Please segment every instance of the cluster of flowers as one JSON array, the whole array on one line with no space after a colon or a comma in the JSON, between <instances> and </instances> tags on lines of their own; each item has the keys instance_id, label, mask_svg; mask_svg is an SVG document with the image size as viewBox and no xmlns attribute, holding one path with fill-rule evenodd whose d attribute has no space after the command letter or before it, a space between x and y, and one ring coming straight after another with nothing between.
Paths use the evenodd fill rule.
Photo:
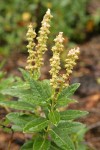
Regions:
<instances>
[{"instance_id":1,"label":"cluster of flowers","mask_svg":"<svg viewBox=\"0 0 100 150\"><path fill-rule=\"evenodd\" d=\"M61 70L60 63L60 56L64 49L63 42L64 40L62 31L61 33L60 31L58 35L54 40L55 44L52 48L53 56L50 60L50 67L51 65L50 75L53 77L50 79L50 83L52 87L56 89L61 87L65 87L69 85L69 84L68 80L70 75L72 72L73 68L76 64L76 60L78 59L79 51L80 53L79 48L74 49L76 48L70 50L67 55L67 57L65 61L65 65L66 73L65 73L62 75L59 74L60 68ZM52 16L50 13L50 9L48 9L43 19L42 23L42 27L40 28L39 35L36 39L37 39L37 45L35 44L33 39L36 37L36 34L34 30L33 29L32 24L29 25L27 35L27 39L29 43L27 46L29 54L29 56L27 59L27 64L26 68L31 74L34 70L38 70L38 72L43 64L43 55L47 49L46 42L47 44L48 34L51 32L49 31L50 25L50 21L52 17Z\"/></svg>"},{"instance_id":2,"label":"cluster of flowers","mask_svg":"<svg viewBox=\"0 0 100 150\"><path fill-rule=\"evenodd\" d=\"M36 37L36 34L34 30L33 31L33 27L32 24L29 25L27 35L26 33L27 39L29 43L27 46L29 54L29 57L27 59L27 64L26 69L30 71L28 72L32 72L31 73L35 70L34 69L40 70L38 69L42 66L40 65L43 65L43 55L47 49L46 42L47 44L48 34L51 32L49 31L50 25L50 21L52 17L51 13L50 15L50 10L49 8L45 15L42 22L42 27L40 28L39 35L36 39L37 39L37 44L38 42L37 46L34 42L34 38Z\"/></svg>"}]
</instances>

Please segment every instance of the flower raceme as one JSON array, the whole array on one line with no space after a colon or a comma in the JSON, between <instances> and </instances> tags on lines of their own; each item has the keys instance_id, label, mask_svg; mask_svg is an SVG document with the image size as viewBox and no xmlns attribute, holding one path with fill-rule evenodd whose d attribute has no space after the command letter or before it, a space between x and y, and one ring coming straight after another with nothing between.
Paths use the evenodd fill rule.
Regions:
<instances>
[{"instance_id":1,"label":"flower raceme","mask_svg":"<svg viewBox=\"0 0 100 150\"><path fill-rule=\"evenodd\" d=\"M39 44L35 45L33 39L35 37L36 33L33 31L32 26L33 25L29 25L28 29L29 27L27 34L25 35L29 37L26 39L30 42L29 43L27 46L29 54L29 57L27 59L27 64L26 69L27 69L32 72L32 71L36 70L35 69L39 71L40 68L43 64L43 55L47 49L46 42L47 44L48 34L51 32L49 31L50 25L50 21L52 17L52 15L50 13L50 9L48 9L43 19L42 23L42 27L40 29L39 34L40 35L36 38L38 43ZM34 65L31 64L33 63ZM33 44L32 42L33 40Z\"/></svg>"},{"instance_id":2,"label":"flower raceme","mask_svg":"<svg viewBox=\"0 0 100 150\"><path fill-rule=\"evenodd\" d=\"M36 36L36 34L34 30L33 31L33 27L31 23L28 27L28 31L26 35L28 42L27 48L28 48L29 55L27 59L27 64L26 69L29 70L30 74L32 72L34 68L33 63L35 57L35 53L37 52L33 51L35 46L35 42L33 41Z\"/></svg>"},{"instance_id":3,"label":"flower raceme","mask_svg":"<svg viewBox=\"0 0 100 150\"><path fill-rule=\"evenodd\" d=\"M76 60L78 59L79 52L79 48L69 50L67 57L65 61L65 65L66 73L61 76L59 72L60 72L61 67L60 66L60 56L63 51L64 51L64 47L63 43L64 39L63 36L63 32L59 32L58 36L54 39L55 44L52 48L53 55L50 61L51 70L49 71L51 76L50 82L51 86L55 89L57 89L61 87L65 87L69 85L69 76L71 75L73 68L76 64ZM50 9L48 9L43 19L41 29L40 27L39 36L35 39L37 39L37 46L34 42L34 38L36 37L36 34L34 30L33 29L32 24L29 25L27 35L26 33L27 39L29 43L27 46L29 54L28 58L27 59L27 64L26 68L31 74L35 71L40 72L40 69L43 64L43 56L47 49L47 45L46 45L48 37L49 32L50 33L49 29L50 27L50 23L52 16L50 13Z\"/></svg>"},{"instance_id":4,"label":"flower raceme","mask_svg":"<svg viewBox=\"0 0 100 150\"><path fill-rule=\"evenodd\" d=\"M53 56L50 60L50 62L51 68L50 73L52 77L50 81L50 83L54 88L58 88L58 84L59 74L60 68L61 70L60 63L60 55L63 50L64 50L63 41L64 41L63 34L62 32L59 32L58 36L54 39L55 43L55 44L52 48Z\"/></svg>"}]
</instances>

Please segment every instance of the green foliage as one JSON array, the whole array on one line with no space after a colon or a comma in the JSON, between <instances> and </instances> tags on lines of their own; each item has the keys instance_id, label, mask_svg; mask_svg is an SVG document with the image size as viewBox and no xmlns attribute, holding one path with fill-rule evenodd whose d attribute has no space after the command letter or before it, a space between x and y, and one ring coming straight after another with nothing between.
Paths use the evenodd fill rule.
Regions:
<instances>
[{"instance_id":1,"label":"green foliage","mask_svg":"<svg viewBox=\"0 0 100 150\"><path fill-rule=\"evenodd\" d=\"M50 133L53 140L57 145L58 146L64 150L75 150L75 149L74 145L72 141L67 134L66 132L65 136L63 132L58 132L60 131L56 132L58 131L55 132L54 130L51 130Z\"/></svg>"},{"instance_id":2,"label":"green foliage","mask_svg":"<svg viewBox=\"0 0 100 150\"><path fill-rule=\"evenodd\" d=\"M5 74L7 74L1 71L0 72L0 90L1 91L5 89L7 89L7 87L11 86L13 84L14 80L14 78L10 76L9 78L5 79ZM4 98L5 100L5 96L0 92L0 100L1 102Z\"/></svg>"},{"instance_id":3,"label":"green foliage","mask_svg":"<svg viewBox=\"0 0 100 150\"><path fill-rule=\"evenodd\" d=\"M39 137L35 139L33 147L34 150L48 150L50 146L50 141L44 138Z\"/></svg>"},{"instance_id":4,"label":"green foliage","mask_svg":"<svg viewBox=\"0 0 100 150\"><path fill-rule=\"evenodd\" d=\"M47 128L49 121L48 120L42 117L38 117L40 118L37 118L32 121L31 121L25 125L24 129L22 130L26 133L31 133L43 130L43 128L44 130L46 126Z\"/></svg>"},{"instance_id":5,"label":"green foliage","mask_svg":"<svg viewBox=\"0 0 100 150\"><path fill-rule=\"evenodd\" d=\"M6 103L1 101L0 103L3 107L4 106L16 109L21 110L25 110L32 111L33 110L33 106L28 103L20 101L16 102L17 101L11 101L13 102L6 101Z\"/></svg>"},{"instance_id":6,"label":"green foliage","mask_svg":"<svg viewBox=\"0 0 100 150\"><path fill-rule=\"evenodd\" d=\"M71 120L76 119L80 117L84 116L88 113L86 111L74 110L68 110L60 113L61 120L65 120L67 117L67 120Z\"/></svg>"},{"instance_id":7,"label":"green foliage","mask_svg":"<svg viewBox=\"0 0 100 150\"><path fill-rule=\"evenodd\" d=\"M33 141L31 140L27 141L21 148L21 150L33 150Z\"/></svg>"},{"instance_id":8,"label":"green foliage","mask_svg":"<svg viewBox=\"0 0 100 150\"><path fill-rule=\"evenodd\" d=\"M85 39L88 30L89 31L93 31L93 27L95 30L95 26L99 25L99 10L97 10L95 14L87 14L87 10L86 10L88 2L90 1L86 0L60 0L62 1L56 0L50 0L52 1L46 0L28 0L30 1L25 0L23 1L17 0L11 1L13 0L5 0L7 1L2 0L2 2L0 5L0 15L1 13L0 20L0 52L6 54L6 55L13 50L25 50L24 44L23 44L26 40L25 41L25 36L24 34L26 29L26 25L29 24L30 21L34 21L34 26L37 26L36 30L37 32L40 26L40 21L41 21L46 10L48 8L52 9L53 14L54 18L52 24L52 30L51 28L52 34L53 39L54 37L58 31L62 30L64 32L65 36L75 41L81 41ZM90 23L94 25L92 28L89 25ZM58 17L59 19L59 26L58 23ZM50 42L51 45L51 39L49 42Z\"/></svg>"},{"instance_id":9,"label":"green foliage","mask_svg":"<svg viewBox=\"0 0 100 150\"><path fill-rule=\"evenodd\" d=\"M85 127L82 123L74 122L73 120L78 118L87 114L87 112L76 110L68 110L61 112L58 111L59 105L53 105L54 96L53 98L54 91L50 85L49 81L47 80L42 81L34 80L24 69L23 72L22 70L24 77L25 81L19 80L15 81L11 87L6 87L1 90L1 93L5 95L5 94L10 95L14 97L17 97L17 101L13 100L14 101L1 100L0 103L1 106L8 107L12 109L16 109L21 111L19 112L14 112L10 113L6 116L8 120L12 123L12 130L16 131L20 131L24 133L27 133L36 134L35 137L33 136L32 140L29 141L22 146L21 150L33 150L31 149L38 150L59 150L57 149L66 150L72 149L70 150L76 150L77 148L75 147L80 147L81 144L82 146L83 137L81 137L82 133L82 129L85 129ZM67 105L67 98L70 98L79 86L79 84L73 84L67 88L62 89L58 94L57 96L57 100L56 104L60 102L62 99L62 103L61 107L66 102ZM39 110L37 106L41 107L41 111ZM27 74L27 78L25 78L26 76ZM71 100L69 103L72 102ZM7 82L6 79L5 82Z\"/></svg>"},{"instance_id":10,"label":"green foliage","mask_svg":"<svg viewBox=\"0 0 100 150\"><path fill-rule=\"evenodd\" d=\"M31 115L23 113L16 112L14 113L10 113L6 116L8 120L15 124L15 125L12 126L12 129L15 131L23 131L23 129L27 123L28 122L31 120L35 119L35 116L30 114ZM15 120L15 118L16 118L16 119Z\"/></svg>"},{"instance_id":11,"label":"green foliage","mask_svg":"<svg viewBox=\"0 0 100 150\"><path fill-rule=\"evenodd\" d=\"M63 132L64 135L64 132L68 134L72 134L79 131L79 129L86 127L82 124L78 122L66 121L60 121L60 122L57 127L58 128L53 128L53 130L59 132ZM66 120L67 120L67 119L66 118Z\"/></svg>"},{"instance_id":12,"label":"green foliage","mask_svg":"<svg viewBox=\"0 0 100 150\"><path fill-rule=\"evenodd\" d=\"M82 31L85 29L87 20L88 20L88 16L86 14L86 10L87 2L89 1L85 0L78 0L72 1L74 0L69 0L65 1L67 0L60 1L56 0L54 3L52 0L52 7L55 18L54 20L54 24L57 25L58 20L57 22L58 17L60 19L59 26L56 27L56 31L55 32L53 28L53 33L55 34L56 32L61 30L62 28L63 30L63 31L66 37L68 37L73 40L80 41L84 39L86 35L86 33Z\"/></svg>"},{"instance_id":13,"label":"green foliage","mask_svg":"<svg viewBox=\"0 0 100 150\"><path fill-rule=\"evenodd\" d=\"M0 40L1 44L0 51L1 52L7 55L8 53L9 55L9 51L14 50L23 49L23 41L25 41L25 37L24 32L25 34L26 27L25 27L28 22L32 19L31 13L32 14L34 13L37 6L35 2L34 4L32 0L27 1L13 0L15 1L10 0L4 1L2 0L0 7L0 15L1 13L0 20L0 26L1 24L0 33ZM35 16L34 14L34 18L35 20Z\"/></svg>"},{"instance_id":14,"label":"green foliage","mask_svg":"<svg viewBox=\"0 0 100 150\"><path fill-rule=\"evenodd\" d=\"M48 117L51 122L52 123L56 126L57 126L60 120L60 113L57 111L51 111L50 113L49 111Z\"/></svg>"},{"instance_id":15,"label":"green foliage","mask_svg":"<svg viewBox=\"0 0 100 150\"><path fill-rule=\"evenodd\" d=\"M57 106L61 106L68 105L70 103L78 102L76 100L70 99L70 95L71 97L79 86L81 84L77 83L72 85L71 84L68 88L64 88L58 95L58 99L57 97L58 101Z\"/></svg>"}]
</instances>

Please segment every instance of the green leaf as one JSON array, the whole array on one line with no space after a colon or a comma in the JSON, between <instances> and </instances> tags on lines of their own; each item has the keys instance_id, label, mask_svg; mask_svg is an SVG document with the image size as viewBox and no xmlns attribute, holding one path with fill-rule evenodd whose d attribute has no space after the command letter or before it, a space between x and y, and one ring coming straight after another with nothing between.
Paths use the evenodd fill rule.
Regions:
<instances>
[{"instance_id":1,"label":"green leaf","mask_svg":"<svg viewBox=\"0 0 100 150\"><path fill-rule=\"evenodd\" d=\"M50 146L50 141L46 139L44 139L40 137L39 137L35 139L33 147L33 150L49 150Z\"/></svg>"},{"instance_id":2,"label":"green leaf","mask_svg":"<svg viewBox=\"0 0 100 150\"><path fill-rule=\"evenodd\" d=\"M68 98L74 94L74 93L80 85L79 83L74 83L76 84L73 84L69 86L68 87L63 89L59 95L58 98L58 100L61 99L66 96Z\"/></svg>"},{"instance_id":3,"label":"green leaf","mask_svg":"<svg viewBox=\"0 0 100 150\"><path fill-rule=\"evenodd\" d=\"M50 150L58 150L58 147L52 146L51 144ZM59 150L63 150L61 149L59 148Z\"/></svg>"},{"instance_id":4,"label":"green leaf","mask_svg":"<svg viewBox=\"0 0 100 150\"><path fill-rule=\"evenodd\" d=\"M31 80L30 82L30 86L33 93L33 99L35 99L37 101L41 101L45 103L47 101L51 98L51 88L48 80L40 81Z\"/></svg>"},{"instance_id":5,"label":"green leaf","mask_svg":"<svg viewBox=\"0 0 100 150\"><path fill-rule=\"evenodd\" d=\"M23 131L24 126L28 123L27 122L31 121L29 120L34 120L35 118L36 117L32 114L33 115L27 114L26 114L18 112L12 112L14 113L10 113L7 115L6 116L11 122L15 124L15 125L12 126L13 129L17 131Z\"/></svg>"},{"instance_id":6,"label":"green leaf","mask_svg":"<svg viewBox=\"0 0 100 150\"><path fill-rule=\"evenodd\" d=\"M21 72L25 81L29 81L31 76L30 76L29 72L21 68L18 69L21 71Z\"/></svg>"},{"instance_id":7,"label":"green leaf","mask_svg":"<svg viewBox=\"0 0 100 150\"><path fill-rule=\"evenodd\" d=\"M19 101L0 101L0 105L5 107L9 107L14 109L21 110L33 111L34 110L34 106L28 103Z\"/></svg>"},{"instance_id":8,"label":"green leaf","mask_svg":"<svg viewBox=\"0 0 100 150\"><path fill-rule=\"evenodd\" d=\"M87 145L85 143L81 142L78 144L77 145L77 150L89 150L91 148L87 149Z\"/></svg>"},{"instance_id":9,"label":"green leaf","mask_svg":"<svg viewBox=\"0 0 100 150\"><path fill-rule=\"evenodd\" d=\"M59 147L53 142L51 142L50 149L48 150L61 150L63 149Z\"/></svg>"},{"instance_id":10,"label":"green leaf","mask_svg":"<svg viewBox=\"0 0 100 150\"><path fill-rule=\"evenodd\" d=\"M46 128L49 122L47 119L43 118L39 118L37 119L33 119L35 120L31 121L25 125L24 130L24 132L26 132L29 133L27 132L31 133L43 130L44 128L45 130L45 126Z\"/></svg>"},{"instance_id":11,"label":"green leaf","mask_svg":"<svg viewBox=\"0 0 100 150\"><path fill-rule=\"evenodd\" d=\"M69 103L78 102L75 100L70 99L70 95L71 97L79 86L81 84L77 83L74 83L76 84L73 84L68 87L63 89L59 94L57 100L57 106L61 106L68 105Z\"/></svg>"},{"instance_id":12,"label":"green leaf","mask_svg":"<svg viewBox=\"0 0 100 150\"><path fill-rule=\"evenodd\" d=\"M59 124L60 118L60 113L57 111L51 111L50 113L49 111L48 117L51 122L56 126L57 126L58 122Z\"/></svg>"},{"instance_id":13,"label":"green leaf","mask_svg":"<svg viewBox=\"0 0 100 150\"><path fill-rule=\"evenodd\" d=\"M36 81L32 79L30 79L28 84L28 82L22 82L24 81L15 83L14 84L12 87L5 89L1 91L3 95L4 94L9 95L16 97L18 97L20 101L22 101L35 105L33 106L39 105L46 106L48 102L51 97L51 88L50 84L48 80L40 81Z\"/></svg>"},{"instance_id":14,"label":"green leaf","mask_svg":"<svg viewBox=\"0 0 100 150\"><path fill-rule=\"evenodd\" d=\"M75 150L73 142L71 140L67 134L66 132L66 134L62 134L60 131L60 133L56 131L55 133L55 131L51 129L50 132L52 140L61 148L64 150Z\"/></svg>"},{"instance_id":15,"label":"green leaf","mask_svg":"<svg viewBox=\"0 0 100 150\"><path fill-rule=\"evenodd\" d=\"M19 124L19 125L27 123L29 121L34 119L36 117L32 114L33 115L29 114L25 114L20 112L14 112L10 113L7 115L6 116L10 121L16 123L14 124ZM16 119L15 120L15 118L16 118Z\"/></svg>"},{"instance_id":16,"label":"green leaf","mask_svg":"<svg viewBox=\"0 0 100 150\"><path fill-rule=\"evenodd\" d=\"M57 107L64 106L65 106L72 103L76 103L77 101L77 100L66 98L68 97L63 97L62 99L58 100L57 101L56 107L59 106Z\"/></svg>"},{"instance_id":17,"label":"green leaf","mask_svg":"<svg viewBox=\"0 0 100 150\"><path fill-rule=\"evenodd\" d=\"M20 85L11 86L13 87L3 90L2 89L2 94L6 94L9 95L16 97L20 98L19 99L19 101L21 101L29 103L35 106L38 105L46 105L46 102L43 100L42 102L35 93L33 93L33 92L30 88L29 84L24 83Z\"/></svg>"},{"instance_id":18,"label":"green leaf","mask_svg":"<svg viewBox=\"0 0 100 150\"><path fill-rule=\"evenodd\" d=\"M81 124L83 123L69 121L61 121L58 125L58 126L53 128L54 131L61 132L61 133L65 134L68 133L66 134L78 132L80 129L85 127L85 125Z\"/></svg>"},{"instance_id":19,"label":"green leaf","mask_svg":"<svg viewBox=\"0 0 100 150\"><path fill-rule=\"evenodd\" d=\"M67 111L60 112L61 118L61 120L67 120L65 121L70 120L77 119L77 118L87 115L89 113L87 111L73 110L65 110Z\"/></svg>"},{"instance_id":20,"label":"green leaf","mask_svg":"<svg viewBox=\"0 0 100 150\"><path fill-rule=\"evenodd\" d=\"M2 94L6 95L10 95L16 97L22 98L24 95L29 94L27 95L31 94L29 92L30 87L28 83L20 82L16 82L18 83L14 83L14 85L12 87L8 88L5 89L1 91L2 93Z\"/></svg>"},{"instance_id":21,"label":"green leaf","mask_svg":"<svg viewBox=\"0 0 100 150\"><path fill-rule=\"evenodd\" d=\"M88 128L84 127L80 129L76 134L77 141L80 142L84 141L84 138L85 134L88 130Z\"/></svg>"},{"instance_id":22,"label":"green leaf","mask_svg":"<svg viewBox=\"0 0 100 150\"><path fill-rule=\"evenodd\" d=\"M12 131L18 132L22 132L23 130L24 129L20 126L16 125L12 125L12 127L10 127L14 130Z\"/></svg>"},{"instance_id":23,"label":"green leaf","mask_svg":"<svg viewBox=\"0 0 100 150\"><path fill-rule=\"evenodd\" d=\"M6 118L4 119L0 119L0 129L3 128L1 129L5 132L11 133L11 128L8 128L8 127L10 123L10 121Z\"/></svg>"},{"instance_id":24,"label":"green leaf","mask_svg":"<svg viewBox=\"0 0 100 150\"><path fill-rule=\"evenodd\" d=\"M43 80L41 83L44 91L46 100L49 100L51 97L52 93L52 89L50 85L50 81L48 80Z\"/></svg>"},{"instance_id":25,"label":"green leaf","mask_svg":"<svg viewBox=\"0 0 100 150\"><path fill-rule=\"evenodd\" d=\"M6 100L4 95L0 94L0 101L2 101Z\"/></svg>"},{"instance_id":26,"label":"green leaf","mask_svg":"<svg viewBox=\"0 0 100 150\"><path fill-rule=\"evenodd\" d=\"M21 148L20 150L33 150L33 142L34 141L30 140L26 142L25 143Z\"/></svg>"},{"instance_id":27,"label":"green leaf","mask_svg":"<svg viewBox=\"0 0 100 150\"><path fill-rule=\"evenodd\" d=\"M21 68L18 69L21 71L21 72L25 81L31 81L29 80L33 78L34 80L38 80L40 77L40 72L36 70L33 71L31 75L28 71L27 71Z\"/></svg>"},{"instance_id":28,"label":"green leaf","mask_svg":"<svg viewBox=\"0 0 100 150\"><path fill-rule=\"evenodd\" d=\"M13 84L14 80L14 78L13 77L9 77L9 78L1 80L0 81L0 93L2 93L2 89L3 90L7 88Z\"/></svg>"},{"instance_id":29,"label":"green leaf","mask_svg":"<svg viewBox=\"0 0 100 150\"><path fill-rule=\"evenodd\" d=\"M38 80L40 76L40 75L39 71L35 70L34 70L32 75L27 71L21 68L18 69L21 71L21 72L25 81L30 81L31 78L35 79L33 80Z\"/></svg>"}]
</instances>

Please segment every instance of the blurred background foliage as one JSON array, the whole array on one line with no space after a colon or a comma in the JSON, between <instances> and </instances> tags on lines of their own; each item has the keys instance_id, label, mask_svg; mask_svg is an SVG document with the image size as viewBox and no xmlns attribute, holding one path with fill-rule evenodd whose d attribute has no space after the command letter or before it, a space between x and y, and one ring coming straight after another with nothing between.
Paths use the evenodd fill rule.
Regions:
<instances>
[{"instance_id":1,"label":"blurred background foliage","mask_svg":"<svg viewBox=\"0 0 100 150\"><path fill-rule=\"evenodd\" d=\"M7 55L11 54L12 51L24 51L26 50L25 46L26 40L27 25L31 22L33 22L34 27L36 28L36 33L39 30L43 16L48 8L50 8L53 16L54 16L52 20L51 27L51 33L49 41L49 43L47 44L51 45L53 38L57 35L59 31L64 31L65 42L66 44L69 38L71 42L76 43L74 42L79 43L84 41L90 33L94 32L95 28L97 31L95 32L98 32L98 27L100 23L99 15L100 13L100 9L97 9L94 13L90 13L88 10L88 6L90 2L90 0L43 0L1 0L0 7L0 51L3 55Z\"/></svg>"}]
</instances>

